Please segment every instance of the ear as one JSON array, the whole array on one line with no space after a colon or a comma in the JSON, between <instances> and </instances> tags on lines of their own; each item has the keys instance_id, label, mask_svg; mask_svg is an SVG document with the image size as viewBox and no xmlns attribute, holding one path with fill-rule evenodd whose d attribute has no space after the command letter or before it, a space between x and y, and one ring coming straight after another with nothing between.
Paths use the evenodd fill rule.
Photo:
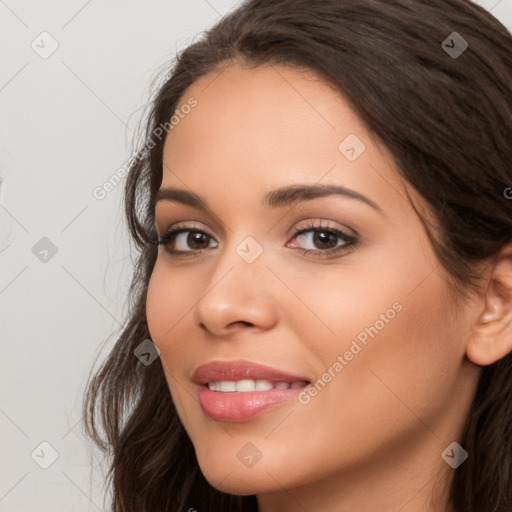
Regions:
<instances>
[{"instance_id":1,"label":"ear","mask_svg":"<svg viewBox=\"0 0 512 512\"><path fill-rule=\"evenodd\" d=\"M490 277L484 296L484 308L479 314L472 328L472 335L469 340L466 349L467 356L473 363L483 366L489 365L503 358L512 351L512 244L504 247L496 258L490 271Z\"/></svg>"}]
</instances>

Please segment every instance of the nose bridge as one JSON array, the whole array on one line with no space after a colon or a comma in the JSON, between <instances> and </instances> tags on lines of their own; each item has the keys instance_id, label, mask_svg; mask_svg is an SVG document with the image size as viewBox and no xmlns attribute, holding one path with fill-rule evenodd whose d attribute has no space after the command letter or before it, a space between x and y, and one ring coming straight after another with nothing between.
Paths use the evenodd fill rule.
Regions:
<instances>
[{"instance_id":1,"label":"nose bridge","mask_svg":"<svg viewBox=\"0 0 512 512\"><path fill-rule=\"evenodd\" d=\"M227 242L223 252L216 258L215 269L212 273L208 288L222 286L222 281L226 281L227 286L233 288L240 294L251 296L251 289L256 294L260 294L255 290L264 284L267 279L266 275L269 271L266 266L266 254L261 237L259 242L254 235L238 235L232 231L231 238Z\"/></svg>"},{"instance_id":2,"label":"nose bridge","mask_svg":"<svg viewBox=\"0 0 512 512\"><path fill-rule=\"evenodd\" d=\"M197 304L195 310L196 321L205 326L208 330L220 333L230 324L236 322L241 322L268 327L273 321L274 316L271 295L268 285L269 278L273 277L267 266L266 253L263 246L263 241L258 241L254 235L239 236L232 230L222 253L217 256L214 269L211 274L203 295Z\"/></svg>"},{"instance_id":3,"label":"nose bridge","mask_svg":"<svg viewBox=\"0 0 512 512\"><path fill-rule=\"evenodd\" d=\"M265 263L270 248L268 244L268 237L265 231L268 228L252 214L239 215L235 211L230 218L237 219L230 223L225 233L224 247L216 259L217 266L216 271L223 273L222 269L226 267L230 268L234 266L233 270L243 276L249 276L257 272L262 277L267 271ZM247 212L247 204L245 210Z\"/></svg>"}]
</instances>

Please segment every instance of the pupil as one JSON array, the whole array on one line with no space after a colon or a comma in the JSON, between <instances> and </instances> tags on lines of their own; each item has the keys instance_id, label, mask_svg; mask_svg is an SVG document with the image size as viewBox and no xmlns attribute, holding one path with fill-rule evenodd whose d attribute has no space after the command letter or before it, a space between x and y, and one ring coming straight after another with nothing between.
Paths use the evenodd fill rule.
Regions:
<instances>
[{"instance_id":1,"label":"pupil","mask_svg":"<svg viewBox=\"0 0 512 512\"><path fill-rule=\"evenodd\" d=\"M335 243L331 243L329 248L334 247L336 244L336 239L333 235L332 233L326 232L316 232L315 238L314 242L319 244L321 245L326 243L326 241L329 247L328 240L331 236L331 240Z\"/></svg>"},{"instance_id":2,"label":"pupil","mask_svg":"<svg viewBox=\"0 0 512 512\"><path fill-rule=\"evenodd\" d=\"M206 236L202 233L196 232L191 232L189 236L189 245L194 246L194 244L198 243L200 246L201 242L201 238L204 238L205 240ZM203 242L204 244L204 239Z\"/></svg>"}]
</instances>

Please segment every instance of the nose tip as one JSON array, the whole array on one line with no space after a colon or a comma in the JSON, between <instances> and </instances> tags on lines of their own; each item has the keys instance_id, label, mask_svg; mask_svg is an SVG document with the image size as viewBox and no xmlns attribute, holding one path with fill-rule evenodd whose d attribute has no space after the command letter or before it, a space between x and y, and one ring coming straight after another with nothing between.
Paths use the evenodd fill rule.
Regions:
<instances>
[{"instance_id":1,"label":"nose tip","mask_svg":"<svg viewBox=\"0 0 512 512\"><path fill-rule=\"evenodd\" d=\"M202 331L218 336L227 336L241 329L253 328L267 329L275 324L277 320L274 292L271 284L275 277L265 267L260 259L251 263L241 260L238 252L227 249L218 262L217 267L213 269L209 279L205 284L205 292L195 305L193 314L196 327L200 327ZM226 266L230 267L226 272Z\"/></svg>"}]
</instances>

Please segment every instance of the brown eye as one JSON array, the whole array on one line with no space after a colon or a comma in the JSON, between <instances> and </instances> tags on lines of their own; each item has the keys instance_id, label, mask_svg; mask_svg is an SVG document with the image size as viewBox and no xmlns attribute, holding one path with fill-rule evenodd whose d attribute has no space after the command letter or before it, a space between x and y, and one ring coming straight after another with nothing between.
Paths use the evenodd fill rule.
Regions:
<instances>
[{"instance_id":1,"label":"brown eye","mask_svg":"<svg viewBox=\"0 0 512 512\"><path fill-rule=\"evenodd\" d=\"M356 246L357 240L338 229L327 227L320 225L310 225L301 229L297 229L292 239L302 242L298 245L294 242L292 246L303 250L304 254L314 253L312 255L320 257L329 256L344 252ZM200 255L209 249L217 247L215 239L211 235L204 231L190 227L177 227L168 230L163 236L159 238L158 245L163 245L168 253L175 257ZM312 248L304 248L299 246L305 244L311 244Z\"/></svg>"},{"instance_id":2,"label":"brown eye","mask_svg":"<svg viewBox=\"0 0 512 512\"><path fill-rule=\"evenodd\" d=\"M168 231L160 238L158 244L165 246L166 250L172 254L180 254L188 253L192 254L203 251L211 247L210 242L214 240L210 235L202 231L183 228L176 228Z\"/></svg>"},{"instance_id":3,"label":"brown eye","mask_svg":"<svg viewBox=\"0 0 512 512\"><path fill-rule=\"evenodd\" d=\"M208 247L208 240L211 238L207 234L199 232L190 231L190 233L185 239L185 243L191 248L200 250ZM206 246L204 245L206 240Z\"/></svg>"},{"instance_id":4,"label":"brown eye","mask_svg":"<svg viewBox=\"0 0 512 512\"><path fill-rule=\"evenodd\" d=\"M319 256L330 255L330 254L345 251L355 246L356 239L337 229L329 228L319 225L310 225L304 228L296 230L293 239L301 241L301 245L305 245L309 244L310 248L298 247L304 251L304 254L313 253ZM292 246L297 247L296 243Z\"/></svg>"}]
</instances>

